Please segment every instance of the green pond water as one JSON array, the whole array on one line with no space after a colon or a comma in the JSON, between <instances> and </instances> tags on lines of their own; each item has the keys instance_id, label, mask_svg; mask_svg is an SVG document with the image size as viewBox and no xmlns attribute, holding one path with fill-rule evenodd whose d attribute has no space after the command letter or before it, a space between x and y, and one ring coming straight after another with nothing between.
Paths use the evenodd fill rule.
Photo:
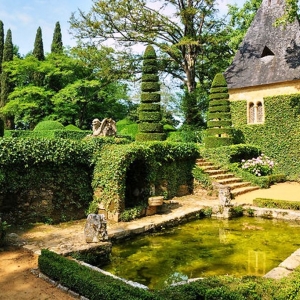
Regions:
<instances>
[{"instance_id":1,"label":"green pond water","mask_svg":"<svg viewBox=\"0 0 300 300\"><path fill-rule=\"evenodd\" d=\"M151 289L159 289L176 282L182 281L187 279L215 275L224 275L228 274L237 276L250 275L262 276L272 269L277 266L300 246L300 223L256 218L248 218L245 217L231 220L204 219L191 222L175 228L125 241L113 245L111 263L103 268L103 269L123 278L144 284Z\"/></svg>"}]
</instances>

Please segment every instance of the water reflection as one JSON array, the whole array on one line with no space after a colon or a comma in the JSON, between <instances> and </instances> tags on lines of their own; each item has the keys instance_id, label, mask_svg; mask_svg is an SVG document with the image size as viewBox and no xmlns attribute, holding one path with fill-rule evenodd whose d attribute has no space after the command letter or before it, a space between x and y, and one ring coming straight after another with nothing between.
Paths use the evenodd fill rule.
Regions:
<instances>
[{"instance_id":1,"label":"water reflection","mask_svg":"<svg viewBox=\"0 0 300 300\"><path fill-rule=\"evenodd\" d=\"M287 222L244 217L239 219L231 220L219 220L205 219L192 222L173 229L127 241L113 246L112 263L104 269L116 275L147 285L151 288L161 288L167 284L192 278L216 275L224 275L229 274L238 276L247 275L262 276L281 262L299 247L295 238L299 233L299 224Z\"/></svg>"}]
</instances>

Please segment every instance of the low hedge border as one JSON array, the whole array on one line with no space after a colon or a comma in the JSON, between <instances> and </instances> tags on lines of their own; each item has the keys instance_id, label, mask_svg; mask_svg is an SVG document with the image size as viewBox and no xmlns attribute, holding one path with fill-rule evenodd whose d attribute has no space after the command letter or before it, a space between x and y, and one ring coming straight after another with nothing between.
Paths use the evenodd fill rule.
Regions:
<instances>
[{"instance_id":1,"label":"low hedge border","mask_svg":"<svg viewBox=\"0 0 300 300\"><path fill-rule=\"evenodd\" d=\"M75 261L66 258L48 250L43 249L38 261L40 271L47 276L74 292L89 298L90 300L99 299L111 300L120 299L133 300L137 299L142 300L168 300L172 299L181 300L197 300L204 299L208 300L221 299L241 300L250 299L298 299L300 279L300 272L299 268L295 269L290 276L277 280L272 280L267 278L251 276L245 276L240 278L228 275L224 276L211 276L196 281L192 281L187 284L180 284L173 286L169 286L161 290L150 291L129 285L119 279L114 278L81 265Z\"/></svg>"},{"instance_id":2,"label":"low hedge border","mask_svg":"<svg viewBox=\"0 0 300 300\"><path fill-rule=\"evenodd\" d=\"M298 201L294 201L280 200L264 198L255 198L253 201L253 205L258 207L265 208L272 208L285 209L296 210L300 210L300 202Z\"/></svg>"},{"instance_id":3,"label":"low hedge border","mask_svg":"<svg viewBox=\"0 0 300 300\"><path fill-rule=\"evenodd\" d=\"M102 299L108 300L123 299L142 300L159 299L148 291L140 288L129 286L124 282L78 264L76 261L68 259L46 249L42 249L41 254L38 259L38 265L41 272L52 279L59 282L62 285L81 295L83 295L91 300Z\"/></svg>"}]
</instances>

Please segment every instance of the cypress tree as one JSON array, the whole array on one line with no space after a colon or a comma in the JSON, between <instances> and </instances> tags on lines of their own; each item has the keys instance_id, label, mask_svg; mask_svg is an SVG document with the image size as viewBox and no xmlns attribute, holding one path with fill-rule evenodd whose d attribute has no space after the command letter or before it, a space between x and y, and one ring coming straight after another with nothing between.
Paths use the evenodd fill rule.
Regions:
<instances>
[{"instance_id":1,"label":"cypress tree","mask_svg":"<svg viewBox=\"0 0 300 300\"><path fill-rule=\"evenodd\" d=\"M143 58L142 79L142 84L141 88L142 92L141 97L141 103L139 109L139 120L138 133L136 137L137 142L138 141L165 140L166 136L163 130L163 125L161 124L162 116L160 102L160 87L158 73L157 59L155 51L152 46L148 45L145 50Z\"/></svg>"},{"instance_id":2,"label":"cypress tree","mask_svg":"<svg viewBox=\"0 0 300 300\"><path fill-rule=\"evenodd\" d=\"M4 26L2 21L0 19L0 75L2 71L2 62L3 58L4 42Z\"/></svg>"},{"instance_id":3,"label":"cypress tree","mask_svg":"<svg viewBox=\"0 0 300 300\"><path fill-rule=\"evenodd\" d=\"M208 113L207 120L207 126L208 128L206 132L205 145L206 148L211 148L230 145L233 144L233 131L231 118L229 97L227 84L224 76L222 73L218 73L213 80L211 90L210 88L209 103Z\"/></svg>"},{"instance_id":4,"label":"cypress tree","mask_svg":"<svg viewBox=\"0 0 300 300\"><path fill-rule=\"evenodd\" d=\"M53 38L51 46L51 53L61 53L63 52L63 48L62 37L60 23L58 22L56 22L55 29L54 31Z\"/></svg>"},{"instance_id":5,"label":"cypress tree","mask_svg":"<svg viewBox=\"0 0 300 300\"><path fill-rule=\"evenodd\" d=\"M42 31L40 27L38 27L35 39L34 46L33 55L40 61L44 60L45 59L44 52L42 36Z\"/></svg>"},{"instance_id":6,"label":"cypress tree","mask_svg":"<svg viewBox=\"0 0 300 300\"><path fill-rule=\"evenodd\" d=\"M0 103L0 107L3 107L8 102L8 98L9 94L13 89L13 87L9 80L9 77L7 73L2 71L1 78L1 86ZM13 51L12 34L10 29L8 29L5 40L3 52L3 57L2 61L5 62L12 61L13 59ZM9 118L5 118L6 127L9 129L14 129L14 118L15 117L11 116Z\"/></svg>"},{"instance_id":7,"label":"cypress tree","mask_svg":"<svg viewBox=\"0 0 300 300\"><path fill-rule=\"evenodd\" d=\"M2 61L5 62L12 61L13 59L13 47L12 38L12 34L10 29L8 29L5 40L3 51L3 56Z\"/></svg>"}]
</instances>

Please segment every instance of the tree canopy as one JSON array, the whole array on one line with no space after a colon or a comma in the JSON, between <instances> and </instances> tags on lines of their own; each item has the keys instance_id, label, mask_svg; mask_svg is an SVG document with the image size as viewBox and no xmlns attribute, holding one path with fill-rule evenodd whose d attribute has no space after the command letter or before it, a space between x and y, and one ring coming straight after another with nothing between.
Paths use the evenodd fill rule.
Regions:
<instances>
[{"instance_id":1,"label":"tree canopy","mask_svg":"<svg viewBox=\"0 0 300 300\"><path fill-rule=\"evenodd\" d=\"M86 13L79 11L79 17L73 14L70 21L74 34L77 38L91 42L100 43L113 40L123 46L132 46L140 44L150 44L158 48L160 70L181 81L186 88L187 93L192 95L196 89L198 82L203 83L207 73L202 64L211 52L218 53L213 49L216 47L223 52L223 57L227 56L230 52L223 38L223 20L216 16L216 0L210 0L168 0L164 1L126 0L113 0L108 2L104 0L94 1L90 12ZM186 118L188 122L193 122L193 117L189 116L195 113L196 101L194 97L189 96L189 101L187 105ZM222 39L223 39L222 47L219 46ZM214 57L211 54L210 59Z\"/></svg>"}]
</instances>

